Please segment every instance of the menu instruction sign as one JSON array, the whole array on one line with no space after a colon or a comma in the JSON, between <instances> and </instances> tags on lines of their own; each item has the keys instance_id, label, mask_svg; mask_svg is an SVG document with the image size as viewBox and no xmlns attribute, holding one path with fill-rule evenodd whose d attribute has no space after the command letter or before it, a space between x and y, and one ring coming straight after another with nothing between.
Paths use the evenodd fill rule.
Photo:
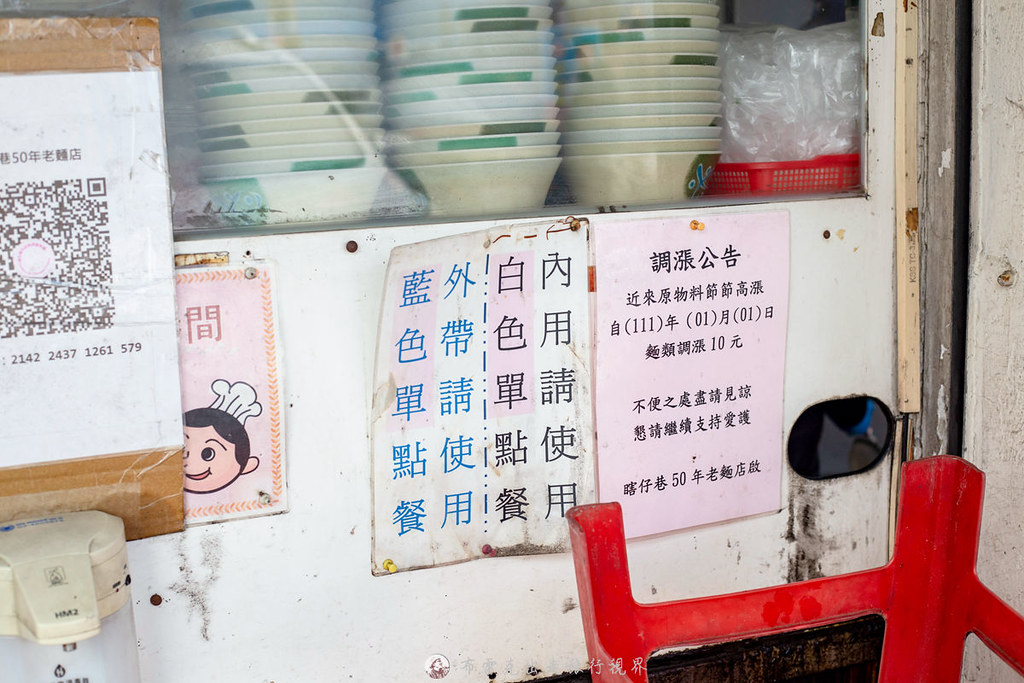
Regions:
<instances>
[{"instance_id":1,"label":"menu instruction sign","mask_svg":"<svg viewBox=\"0 0 1024 683\"><path fill-rule=\"evenodd\" d=\"M373 505L372 571L377 575L498 555L516 555L564 551L569 545L565 511L577 504L594 502L594 454L590 374L591 330L588 301L588 226L568 220L512 226L398 247L392 251L387 271L374 378L372 413Z\"/></svg>"},{"instance_id":2,"label":"menu instruction sign","mask_svg":"<svg viewBox=\"0 0 1024 683\"><path fill-rule=\"evenodd\" d=\"M630 221L597 227L594 231L597 285L595 399L598 428L599 496L602 502L617 501L622 505L626 537L643 536L778 510L780 506L783 443L782 399L789 288L789 220L786 212Z\"/></svg>"}]
</instances>

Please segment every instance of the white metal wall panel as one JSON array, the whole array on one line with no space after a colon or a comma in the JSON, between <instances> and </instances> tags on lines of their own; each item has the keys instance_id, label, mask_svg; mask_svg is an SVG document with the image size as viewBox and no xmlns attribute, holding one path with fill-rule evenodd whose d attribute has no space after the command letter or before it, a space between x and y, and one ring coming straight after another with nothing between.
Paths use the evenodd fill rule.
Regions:
<instances>
[{"instance_id":1,"label":"white metal wall panel","mask_svg":"<svg viewBox=\"0 0 1024 683\"><path fill-rule=\"evenodd\" d=\"M587 665L571 558L565 555L491 559L376 578L370 576L370 466L368 436L369 385L384 271L391 246L479 228L484 224L369 229L180 242L180 253L227 250L235 262L247 255L277 262L291 510L287 514L189 529L185 533L133 542L129 547L144 679L149 683L213 682L232 683L349 680L368 682L428 680L422 666L429 655L440 652L452 661L451 681L520 681ZM784 208L791 217L791 284L784 408L786 429L808 405L833 397L867 393L895 406L893 148L894 31L868 36L868 197L670 212L688 220L695 215ZM868 568L887 561L890 475L887 462L862 475L812 483L786 473L782 512L629 543L629 557L637 599L654 601L716 593ZM895 11L895 3L866 2L866 27L879 26L876 13ZM622 216L594 214L594 223L621 220ZM355 254L345 250L350 239L359 245ZM158 607L149 602L154 593L164 598ZM895 25L883 14L881 26Z\"/></svg>"},{"instance_id":2,"label":"white metal wall panel","mask_svg":"<svg viewBox=\"0 0 1024 683\"><path fill-rule=\"evenodd\" d=\"M1024 49L1018 37L1024 29L1024 5L975 0L974 5L974 73L971 232L965 387L964 456L987 473L978 567L979 577L1016 610L1024 612L1024 582L1020 570L1024 536L1020 509L1019 476L1024 464L1024 450L1021 445L1024 393L1020 388L1021 357L1024 352L1024 294L1018 273L1024 260L1024 242L1021 237L1021 217L1024 213L1024 197L1016 190L1024 163L1024 83L1019 76ZM963 680L999 683L1021 680L976 638L970 638L965 652Z\"/></svg>"}]
</instances>

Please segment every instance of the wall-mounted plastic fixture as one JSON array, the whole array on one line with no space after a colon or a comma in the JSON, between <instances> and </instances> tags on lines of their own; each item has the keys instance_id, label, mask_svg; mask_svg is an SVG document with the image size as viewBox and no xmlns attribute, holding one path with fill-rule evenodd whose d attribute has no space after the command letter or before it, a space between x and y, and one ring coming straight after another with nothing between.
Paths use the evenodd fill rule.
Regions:
<instances>
[{"instance_id":1,"label":"wall-mounted plastic fixture","mask_svg":"<svg viewBox=\"0 0 1024 683\"><path fill-rule=\"evenodd\" d=\"M790 465L801 476L811 479L825 479L857 473L868 469L877 462L891 449L894 429L894 422L891 412L878 400L868 396L855 396L825 401L808 407L797 419L790 432L787 449Z\"/></svg>"},{"instance_id":2,"label":"wall-mounted plastic fixture","mask_svg":"<svg viewBox=\"0 0 1024 683\"><path fill-rule=\"evenodd\" d=\"M0 658L3 680L60 682L80 680L92 683L138 683L140 679L136 637L130 595L124 528L121 519L95 510L0 522Z\"/></svg>"}]
</instances>

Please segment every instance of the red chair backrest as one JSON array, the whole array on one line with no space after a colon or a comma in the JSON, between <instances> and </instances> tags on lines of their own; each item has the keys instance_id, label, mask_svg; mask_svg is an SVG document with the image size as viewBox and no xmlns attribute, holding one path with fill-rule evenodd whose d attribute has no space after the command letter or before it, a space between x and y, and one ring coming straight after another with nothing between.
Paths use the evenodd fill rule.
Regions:
<instances>
[{"instance_id":1,"label":"red chair backrest","mask_svg":"<svg viewBox=\"0 0 1024 683\"><path fill-rule=\"evenodd\" d=\"M582 505L567 512L592 681L647 683L646 661L654 651L672 646L704 644L771 634L838 622L868 614L881 614L886 620L879 683L959 683L965 636L971 631L1024 677L1024 619L980 582L975 569L981 520L984 474L961 458L950 456L935 456L907 463L903 468L893 560L878 569L731 594L662 603L637 603L633 598L626 557L621 508L617 503Z\"/></svg>"}]
</instances>

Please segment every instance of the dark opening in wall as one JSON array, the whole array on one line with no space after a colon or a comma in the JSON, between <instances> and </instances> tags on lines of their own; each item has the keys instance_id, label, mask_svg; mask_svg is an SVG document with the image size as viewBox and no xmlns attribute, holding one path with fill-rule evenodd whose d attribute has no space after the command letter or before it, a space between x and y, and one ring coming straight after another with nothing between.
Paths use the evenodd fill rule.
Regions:
<instances>
[{"instance_id":1,"label":"dark opening in wall","mask_svg":"<svg viewBox=\"0 0 1024 683\"><path fill-rule=\"evenodd\" d=\"M811 479L824 479L853 474L867 470L880 460L892 447L894 420L892 414L884 404L870 396L854 396L826 401L810 406L796 420L790 433L787 449L790 465L801 476Z\"/></svg>"}]
</instances>

